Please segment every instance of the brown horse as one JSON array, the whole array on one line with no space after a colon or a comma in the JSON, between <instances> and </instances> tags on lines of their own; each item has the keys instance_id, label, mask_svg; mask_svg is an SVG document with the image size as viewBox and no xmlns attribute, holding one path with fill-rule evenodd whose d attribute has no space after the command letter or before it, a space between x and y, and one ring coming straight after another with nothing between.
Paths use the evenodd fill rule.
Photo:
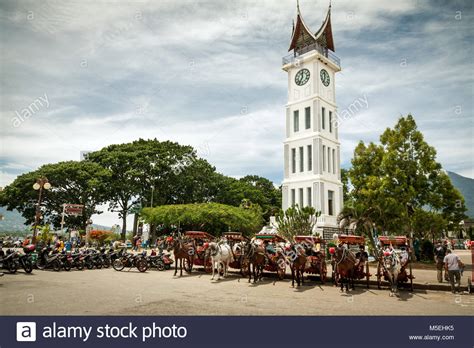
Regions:
<instances>
[{"instance_id":1,"label":"brown horse","mask_svg":"<svg viewBox=\"0 0 474 348\"><path fill-rule=\"evenodd\" d=\"M335 254L333 257L335 276L334 278L336 287L340 279L341 291L343 291L344 283L346 284L346 291L350 291L348 287L350 282L352 289L355 289L354 284L354 274L357 262L355 254L345 246L338 246L335 250Z\"/></svg>"},{"instance_id":2,"label":"brown horse","mask_svg":"<svg viewBox=\"0 0 474 348\"><path fill-rule=\"evenodd\" d=\"M256 245L255 243L249 242L244 247L244 258L248 260L248 267L249 281L250 283L253 276L255 284L257 280L261 280L266 261L265 250L263 246ZM250 270L252 266L252 271Z\"/></svg>"},{"instance_id":3,"label":"brown horse","mask_svg":"<svg viewBox=\"0 0 474 348\"><path fill-rule=\"evenodd\" d=\"M177 274L178 260L179 262L180 272L180 276L182 276L183 268L183 262L185 263L184 267L186 272L190 273L192 270L192 268L196 251L196 247L193 240L186 240L179 237L175 238L171 237L167 241L168 247L168 251L173 248L173 252L175 261L175 271L174 276L178 275Z\"/></svg>"},{"instance_id":4,"label":"brown horse","mask_svg":"<svg viewBox=\"0 0 474 348\"><path fill-rule=\"evenodd\" d=\"M296 277L297 286L303 285L304 281L304 274L307 258L305 251L303 246L299 244L292 244L287 252L287 259L288 259L292 275L292 287L294 287L295 279Z\"/></svg>"}]
</instances>

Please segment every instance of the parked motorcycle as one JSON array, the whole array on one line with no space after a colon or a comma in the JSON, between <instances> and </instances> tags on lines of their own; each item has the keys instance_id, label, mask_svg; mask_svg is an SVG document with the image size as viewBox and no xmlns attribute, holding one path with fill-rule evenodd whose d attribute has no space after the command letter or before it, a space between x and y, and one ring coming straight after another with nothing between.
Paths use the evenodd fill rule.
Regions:
<instances>
[{"instance_id":1,"label":"parked motorcycle","mask_svg":"<svg viewBox=\"0 0 474 348\"><path fill-rule=\"evenodd\" d=\"M93 269L95 266L97 269L101 269L103 265L102 259L100 253L93 249L89 249L85 251L85 256L84 260L85 266L89 269Z\"/></svg>"},{"instance_id":2,"label":"parked motorcycle","mask_svg":"<svg viewBox=\"0 0 474 348\"><path fill-rule=\"evenodd\" d=\"M133 255L135 254L122 253L122 255L113 262L112 267L117 271L122 271L126 267L130 268L135 267L141 272L145 272L148 268L148 263L146 258L141 254Z\"/></svg>"},{"instance_id":3,"label":"parked motorcycle","mask_svg":"<svg viewBox=\"0 0 474 348\"><path fill-rule=\"evenodd\" d=\"M61 267L61 262L59 258L60 254L56 253L50 254L52 252L52 248L50 247L44 247L39 254L37 259L36 266L38 269L43 270L47 268L51 268L56 271L60 271Z\"/></svg>"},{"instance_id":4,"label":"parked motorcycle","mask_svg":"<svg viewBox=\"0 0 474 348\"><path fill-rule=\"evenodd\" d=\"M2 267L3 268L7 270L11 273L16 273L17 270L19 266L19 263L14 259L18 256L16 256L17 253L12 249L7 249L6 253L2 250L0 250L0 263Z\"/></svg>"},{"instance_id":5,"label":"parked motorcycle","mask_svg":"<svg viewBox=\"0 0 474 348\"><path fill-rule=\"evenodd\" d=\"M84 263L85 256L82 252L78 251L76 252L71 253L72 263L72 265L71 266L76 268L79 270L83 270L85 266L85 261Z\"/></svg>"},{"instance_id":6,"label":"parked motorcycle","mask_svg":"<svg viewBox=\"0 0 474 348\"><path fill-rule=\"evenodd\" d=\"M169 256L169 254L164 254L163 252L159 252L158 255L155 250L152 250L151 254L150 256L146 256L146 252L144 250L143 254L146 258L148 263L148 267L151 268L155 268L160 271L164 271L166 269L170 269L173 262L173 261Z\"/></svg>"}]
</instances>

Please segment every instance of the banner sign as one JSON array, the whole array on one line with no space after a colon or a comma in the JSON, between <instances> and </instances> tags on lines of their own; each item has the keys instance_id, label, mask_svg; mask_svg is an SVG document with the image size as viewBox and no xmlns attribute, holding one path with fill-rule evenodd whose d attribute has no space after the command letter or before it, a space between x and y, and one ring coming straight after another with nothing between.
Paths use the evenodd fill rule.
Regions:
<instances>
[{"instance_id":1,"label":"banner sign","mask_svg":"<svg viewBox=\"0 0 474 348\"><path fill-rule=\"evenodd\" d=\"M64 213L68 215L79 216L83 215L82 214L84 205L76 204L65 204L64 207Z\"/></svg>"},{"instance_id":2,"label":"banner sign","mask_svg":"<svg viewBox=\"0 0 474 348\"><path fill-rule=\"evenodd\" d=\"M417 316L389 317L373 316L333 317L270 317L242 316L236 317L170 316L166 317L144 316L42 316L23 317L0 317L0 347L29 347L28 342L35 342L34 347L60 348L89 347L210 347L286 347L352 347L376 348L425 347L444 347L449 348L473 346L473 317L449 317L445 316L433 317Z\"/></svg>"}]
</instances>

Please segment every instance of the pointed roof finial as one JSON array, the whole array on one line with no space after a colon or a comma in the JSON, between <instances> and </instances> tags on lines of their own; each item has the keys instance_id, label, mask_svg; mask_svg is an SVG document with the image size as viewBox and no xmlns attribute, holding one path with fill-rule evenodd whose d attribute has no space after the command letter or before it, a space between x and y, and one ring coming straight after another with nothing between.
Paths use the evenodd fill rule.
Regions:
<instances>
[{"instance_id":1,"label":"pointed roof finial","mask_svg":"<svg viewBox=\"0 0 474 348\"><path fill-rule=\"evenodd\" d=\"M300 14L300 11L299 0L297 0L297 14Z\"/></svg>"}]
</instances>

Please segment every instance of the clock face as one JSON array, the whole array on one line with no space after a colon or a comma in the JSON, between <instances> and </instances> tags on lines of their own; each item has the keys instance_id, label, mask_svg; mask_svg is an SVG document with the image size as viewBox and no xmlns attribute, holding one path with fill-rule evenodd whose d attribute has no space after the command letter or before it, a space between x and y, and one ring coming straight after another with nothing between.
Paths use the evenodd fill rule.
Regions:
<instances>
[{"instance_id":1,"label":"clock face","mask_svg":"<svg viewBox=\"0 0 474 348\"><path fill-rule=\"evenodd\" d=\"M330 82L330 77L328 72L324 69L323 68L320 72L320 77L322 82L325 87L329 86Z\"/></svg>"},{"instance_id":2,"label":"clock face","mask_svg":"<svg viewBox=\"0 0 474 348\"><path fill-rule=\"evenodd\" d=\"M307 69L300 69L295 76L295 82L298 86L302 86L307 83L310 77L310 71Z\"/></svg>"}]
</instances>

